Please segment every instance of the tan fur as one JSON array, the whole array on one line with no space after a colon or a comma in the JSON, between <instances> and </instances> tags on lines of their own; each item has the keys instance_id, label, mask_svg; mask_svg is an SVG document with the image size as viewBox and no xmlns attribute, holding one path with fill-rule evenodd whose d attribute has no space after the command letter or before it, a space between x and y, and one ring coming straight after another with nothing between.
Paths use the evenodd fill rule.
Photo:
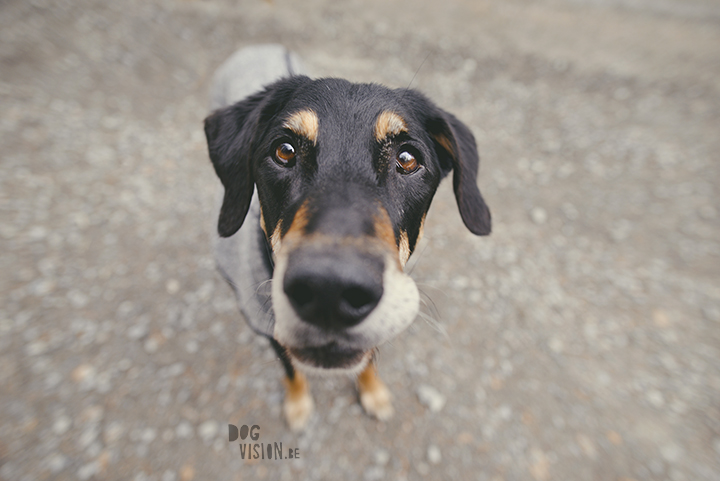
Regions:
<instances>
[{"instance_id":1,"label":"tan fur","mask_svg":"<svg viewBox=\"0 0 720 481\"><path fill-rule=\"evenodd\" d=\"M302 372L296 371L293 380L285 377L286 394L283 408L286 419L290 428L294 431L302 430L306 425L314 409L314 403L309 389L309 385L305 376Z\"/></svg>"},{"instance_id":2,"label":"tan fur","mask_svg":"<svg viewBox=\"0 0 720 481\"><path fill-rule=\"evenodd\" d=\"M398 255L400 263L404 266L407 262L411 253L410 252L409 240L407 233L403 231L400 235L398 250Z\"/></svg>"},{"instance_id":3,"label":"tan fur","mask_svg":"<svg viewBox=\"0 0 720 481\"><path fill-rule=\"evenodd\" d=\"M308 109L298 111L290 115L285 121L283 125L284 127L309 140L314 144L317 142L319 127L319 120L317 114L313 111Z\"/></svg>"},{"instance_id":4,"label":"tan fur","mask_svg":"<svg viewBox=\"0 0 720 481\"><path fill-rule=\"evenodd\" d=\"M397 114L391 111L383 111L377 118L375 126L374 134L377 141L381 141L386 138L392 136L397 135L402 132L407 132L407 127L405 121Z\"/></svg>"},{"instance_id":5,"label":"tan fur","mask_svg":"<svg viewBox=\"0 0 720 481\"><path fill-rule=\"evenodd\" d=\"M279 251L283 242L282 241L295 239L303 236L304 229L308 222L307 209L307 203L304 203L296 212L290 227L283 237L282 232L281 234L282 221L279 221L270 239L272 250L276 255Z\"/></svg>"},{"instance_id":6,"label":"tan fur","mask_svg":"<svg viewBox=\"0 0 720 481\"><path fill-rule=\"evenodd\" d=\"M424 233L424 226L427 213L428 212L424 213L421 219L420 225L417 238L413 247L413 250L417 248L418 245L423 237Z\"/></svg>"},{"instance_id":7,"label":"tan fur","mask_svg":"<svg viewBox=\"0 0 720 481\"><path fill-rule=\"evenodd\" d=\"M375 417L380 420L386 420L393 416L394 412L391 401L391 396L389 390L379 377L374 363L371 362L358 377L358 387L361 404L367 413Z\"/></svg>"},{"instance_id":8,"label":"tan fur","mask_svg":"<svg viewBox=\"0 0 720 481\"><path fill-rule=\"evenodd\" d=\"M279 252L281 245L281 227L282 221L279 221L270 237L270 242L273 253L277 254Z\"/></svg>"},{"instance_id":9,"label":"tan fur","mask_svg":"<svg viewBox=\"0 0 720 481\"><path fill-rule=\"evenodd\" d=\"M394 251L398 250L397 249L394 232L390 218L386 210L381 206L378 207L379 214L375 216L374 222L375 236Z\"/></svg>"},{"instance_id":10,"label":"tan fur","mask_svg":"<svg viewBox=\"0 0 720 481\"><path fill-rule=\"evenodd\" d=\"M451 140L447 136L440 134L433 136L436 141L455 159L457 155L454 149Z\"/></svg>"}]
</instances>

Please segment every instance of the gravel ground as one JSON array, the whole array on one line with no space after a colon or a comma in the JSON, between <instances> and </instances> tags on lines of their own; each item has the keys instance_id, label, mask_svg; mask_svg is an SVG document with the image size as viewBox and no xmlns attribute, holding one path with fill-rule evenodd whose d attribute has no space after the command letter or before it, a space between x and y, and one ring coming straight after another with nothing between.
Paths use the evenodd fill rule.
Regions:
<instances>
[{"instance_id":1,"label":"gravel ground","mask_svg":"<svg viewBox=\"0 0 720 481\"><path fill-rule=\"evenodd\" d=\"M2 480L109 480L162 481L278 479L409 480L720 480L720 130L720 4L712 0L371 1L97 1L4 0L0 5L0 474ZM296 49L313 73L406 87L410 82L472 126L483 158L479 182L494 215L494 233L479 239L464 230L447 183L441 188L426 225L426 238L409 265L427 300L424 313L404 335L380 351L380 370L394 393L395 418L382 424L362 414L350 379L317 379L311 384L318 409L304 435L291 434L281 420L282 370L265 341L253 336L237 313L232 294L215 270L210 249L216 180L208 159L200 123L206 114L208 82L213 70L238 47L272 40ZM243 461L237 443L228 443L228 424L260 426L260 441L298 450L300 459Z\"/></svg>"}]
</instances>

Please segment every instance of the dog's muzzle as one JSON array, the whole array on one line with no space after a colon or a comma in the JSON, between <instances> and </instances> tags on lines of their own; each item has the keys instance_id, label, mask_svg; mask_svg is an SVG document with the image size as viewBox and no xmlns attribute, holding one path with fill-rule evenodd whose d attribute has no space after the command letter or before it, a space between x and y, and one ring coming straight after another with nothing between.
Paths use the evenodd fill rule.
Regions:
<instances>
[{"instance_id":1,"label":"dog's muzzle","mask_svg":"<svg viewBox=\"0 0 720 481\"><path fill-rule=\"evenodd\" d=\"M374 348L396 335L411 323L418 311L419 297L415 283L400 270L398 263L391 254L379 249L365 248L356 242L334 242L325 243L306 242L287 250L283 249L276 259L272 288L273 306L275 317L274 338L286 348L298 368L352 370L364 365Z\"/></svg>"}]
</instances>

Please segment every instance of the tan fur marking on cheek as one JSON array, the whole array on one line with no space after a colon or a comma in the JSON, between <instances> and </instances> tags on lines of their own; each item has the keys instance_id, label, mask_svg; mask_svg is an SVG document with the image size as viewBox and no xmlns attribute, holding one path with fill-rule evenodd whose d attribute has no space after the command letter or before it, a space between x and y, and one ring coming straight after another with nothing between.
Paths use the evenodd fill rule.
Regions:
<instances>
[{"instance_id":1,"label":"tan fur marking on cheek","mask_svg":"<svg viewBox=\"0 0 720 481\"><path fill-rule=\"evenodd\" d=\"M374 226L376 235L376 237L389 246L394 251L397 249L394 232L392 226L391 221L387 212L383 207L379 207L379 214L375 218Z\"/></svg>"},{"instance_id":2,"label":"tan fur marking on cheek","mask_svg":"<svg viewBox=\"0 0 720 481\"><path fill-rule=\"evenodd\" d=\"M317 142L319 127L319 122L317 114L311 110L301 110L290 115L285 121L283 125L284 127L309 140L314 144Z\"/></svg>"},{"instance_id":3,"label":"tan fur marking on cheek","mask_svg":"<svg viewBox=\"0 0 720 481\"><path fill-rule=\"evenodd\" d=\"M292 223L290 227L285 235L285 237L301 236L308 221L308 204L306 200L296 212L293 219Z\"/></svg>"},{"instance_id":4,"label":"tan fur marking on cheek","mask_svg":"<svg viewBox=\"0 0 720 481\"><path fill-rule=\"evenodd\" d=\"M407 233L403 231L400 235L400 238L398 250L398 254L400 262L403 266L407 263L410 255L410 250L409 241Z\"/></svg>"},{"instance_id":5,"label":"tan fur marking on cheek","mask_svg":"<svg viewBox=\"0 0 720 481\"><path fill-rule=\"evenodd\" d=\"M274 254L275 253L279 252L281 245L281 225L283 222L279 221L270 238L271 247Z\"/></svg>"},{"instance_id":6,"label":"tan fur marking on cheek","mask_svg":"<svg viewBox=\"0 0 720 481\"><path fill-rule=\"evenodd\" d=\"M377 141L379 142L388 137L391 136L397 135L402 132L407 132L407 127L405 121L396 113L389 111L383 111L378 117L376 121L374 134Z\"/></svg>"},{"instance_id":7,"label":"tan fur marking on cheek","mask_svg":"<svg viewBox=\"0 0 720 481\"><path fill-rule=\"evenodd\" d=\"M273 252L277 253L279 250L281 245L281 241L287 241L292 242L296 239L301 238L304 234L304 229L308 222L308 214L307 201L305 201L296 212L294 216L291 225L283 237L281 230L281 222L279 222L271 238L271 243L273 248Z\"/></svg>"}]
</instances>

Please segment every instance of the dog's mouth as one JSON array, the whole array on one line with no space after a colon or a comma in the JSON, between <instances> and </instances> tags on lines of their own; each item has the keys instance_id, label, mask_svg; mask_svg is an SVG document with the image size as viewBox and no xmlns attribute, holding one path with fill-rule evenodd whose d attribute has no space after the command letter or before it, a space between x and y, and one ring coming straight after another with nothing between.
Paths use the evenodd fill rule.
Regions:
<instances>
[{"instance_id":1,"label":"dog's mouth","mask_svg":"<svg viewBox=\"0 0 720 481\"><path fill-rule=\"evenodd\" d=\"M288 348L289 354L302 364L321 369L351 369L361 364L366 358L368 351L351 349L345 348L333 342L323 346L317 347L293 348Z\"/></svg>"}]
</instances>

